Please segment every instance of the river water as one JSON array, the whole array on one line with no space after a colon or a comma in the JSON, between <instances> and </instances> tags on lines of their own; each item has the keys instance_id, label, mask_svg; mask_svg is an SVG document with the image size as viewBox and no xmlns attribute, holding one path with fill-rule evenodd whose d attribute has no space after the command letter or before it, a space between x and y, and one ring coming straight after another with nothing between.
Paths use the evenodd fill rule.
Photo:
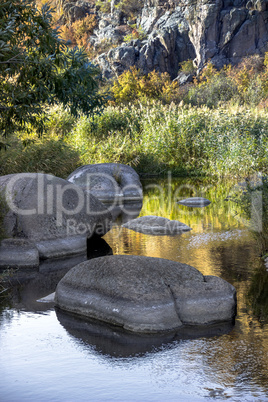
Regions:
<instances>
[{"instance_id":1,"label":"river water","mask_svg":"<svg viewBox=\"0 0 268 402\"><path fill-rule=\"evenodd\" d=\"M216 400L247 401L268 401L268 326L265 322L264 312L267 307L267 297L268 273L259 258L256 243L246 227L238 205L226 200L235 183L209 183L192 179L168 179L144 180L144 201L140 215L157 215L180 220L193 228L190 232L172 236L156 236L146 235L122 228L119 222L105 237L101 247L105 253L112 249L113 254L131 254L167 258L194 266L206 275L218 275L233 284L237 288L238 308L235 324L222 325L204 330L193 330L189 332L149 337L138 337L96 322L85 322L55 310L52 303L42 303L37 300L53 291L58 281L71 266L86 258L82 256L74 260L43 264L38 271L25 272L19 276L19 284L14 287L11 306L3 301L0 313L0 398L1 402L32 401L200 401ZM179 205L176 201L189 196L204 196L213 202L208 206L203 208L192 208Z\"/></svg>"}]
</instances>

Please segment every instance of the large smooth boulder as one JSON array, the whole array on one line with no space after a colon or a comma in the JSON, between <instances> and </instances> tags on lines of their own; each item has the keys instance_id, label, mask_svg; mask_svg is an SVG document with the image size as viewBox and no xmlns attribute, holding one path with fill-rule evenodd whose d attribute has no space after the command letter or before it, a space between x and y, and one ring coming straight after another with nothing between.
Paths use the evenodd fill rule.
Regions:
<instances>
[{"instance_id":1,"label":"large smooth boulder","mask_svg":"<svg viewBox=\"0 0 268 402\"><path fill-rule=\"evenodd\" d=\"M4 214L4 230L6 238L23 239L30 241L30 246L25 243L21 246L31 248L36 247L41 258L61 257L86 252L88 238L94 235L103 236L111 227L111 215L100 201L90 194L86 194L81 188L65 180L51 175L38 173L21 173L0 177L0 195L5 199L6 207ZM2 243L1 250L3 252L6 243ZM18 257L21 255L18 246Z\"/></svg>"},{"instance_id":2,"label":"large smooth boulder","mask_svg":"<svg viewBox=\"0 0 268 402\"><path fill-rule=\"evenodd\" d=\"M61 309L79 315L96 319L120 326L127 330L140 333L150 333L173 330L184 325L203 325L232 320L235 316L236 302L236 292L233 286L221 278L212 276L204 276L196 269L188 265L164 259L139 256L116 255L103 257L84 262L71 269L58 284L55 297L56 305Z\"/></svg>"},{"instance_id":3,"label":"large smooth boulder","mask_svg":"<svg viewBox=\"0 0 268 402\"><path fill-rule=\"evenodd\" d=\"M192 229L185 224L179 221L175 220L170 220L167 218L150 215L147 216L145 216L135 219L131 220L121 226L144 234L157 235L170 235L179 234L186 231L190 231Z\"/></svg>"},{"instance_id":4,"label":"large smooth boulder","mask_svg":"<svg viewBox=\"0 0 268 402\"><path fill-rule=\"evenodd\" d=\"M99 164L95 164L82 166L75 170L68 178L69 181L83 188L83 190L92 194L102 202L114 202L121 201L125 202L130 201L137 201L143 199L142 186L139 179L139 176L134 169L127 165L114 163L103 163Z\"/></svg>"}]
</instances>

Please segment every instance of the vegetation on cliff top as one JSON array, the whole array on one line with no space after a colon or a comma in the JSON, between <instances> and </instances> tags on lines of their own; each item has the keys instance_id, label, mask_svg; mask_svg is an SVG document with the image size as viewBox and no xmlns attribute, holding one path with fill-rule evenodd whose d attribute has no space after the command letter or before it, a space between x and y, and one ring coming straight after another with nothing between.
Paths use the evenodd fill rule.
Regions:
<instances>
[{"instance_id":1,"label":"vegetation on cliff top","mask_svg":"<svg viewBox=\"0 0 268 402\"><path fill-rule=\"evenodd\" d=\"M147 104L130 104L118 106L107 106L103 113L90 118L85 116L75 119L63 108L51 108L49 117L45 124L45 135L41 138L34 132L14 138L14 146L0 153L1 162L0 174L27 171L43 171L65 177L76 167L83 164L106 162L117 162L131 165L140 173L164 174L169 170L178 175L195 174L209 174L219 177L230 175L243 176L258 170L268 173L267 162L268 140L268 111L236 106L229 107L223 106L216 108L183 106L174 104L164 105L158 100Z\"/></svg>"}]
</instances>

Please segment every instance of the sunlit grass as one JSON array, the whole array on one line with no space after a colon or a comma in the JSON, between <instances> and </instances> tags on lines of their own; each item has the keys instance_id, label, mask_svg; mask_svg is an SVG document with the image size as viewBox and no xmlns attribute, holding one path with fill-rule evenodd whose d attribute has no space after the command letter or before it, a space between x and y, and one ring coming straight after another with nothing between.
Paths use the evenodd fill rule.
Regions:
<instances>
[{"instance_id":1,"label":"sunlit grass","mask_svg":"<svg viewBox=\"0 0 268 402\"><path fill-rule=\"evenodd\" d=\"M141 174L166 174L170 171L177 175L208 175L218 177L234 176L242 177L257 171L268 172L267 156L268 152L268 112L264 109L252 109L229 104L215 109L210 109L206 106L198 107L182 106L173 104L165 105L155 101L147 104L116 106L107 106L103 113L90 118L83 116L75 120L66 110L55 108L50 110L43 137L38 137L37 133L25 134L19 139L19 146L13 147L0 153L2 174L29 170L26 165L31 165L31 171L38 169L64 177L72 168L84 164L115 162L131 165ZM49 146L54 150L50 158L46 157L46 162L38 147L49 150ZM22 155L24 162L16 166Z\"/></svg>"}]
</instances>

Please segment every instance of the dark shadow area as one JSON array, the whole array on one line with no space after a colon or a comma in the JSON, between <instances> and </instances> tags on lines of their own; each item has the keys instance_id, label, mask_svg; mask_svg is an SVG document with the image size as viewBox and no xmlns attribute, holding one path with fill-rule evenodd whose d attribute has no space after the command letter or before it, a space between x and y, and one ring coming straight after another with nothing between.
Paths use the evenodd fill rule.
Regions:
<instances>
[{"instance_id":1,"label":"dark shadow area","mask_svg":"<svg viewBox=\"0 0 268 402\"><path fill-rule=\"evenodd\" d=\"M106 241L102 238L96 235L93 235L93 236L87 239L87 259L91 259L100 257L108 255L113 255L113 251L112 249Z\"/></svg>"},{"instance_id":2,"label":"dark shadow area","mask_svg":"<svg viewBox=\"0 0 268 402\"><path fill-rule=\"evenodd\" d=\"M261 323L268 323L268 270L261 259L259 262L259 267L255 270L251 280L250 286L247 295L246 294L247 303L253 314L258 320Z\"/></svg>"},{"instance_id":3,"label":"dark shadow area","mask_svg":"<svg viewBox=\"0 0 268 402\"><path fill-rule=\"evenodd\" d=\"M90 238L87 255L83 254L78 256L60 259L52 259L42 260L38 269L28 268L13 269L9 270L3 282L1 282L2 289L7 289L0 301L3 307L7 306L22 309L31 312L35 312L46 311L54 306L54 303L45 303L36 301L54 292L58 283L69 270L75 266L89 259L107 255L113 253L111 248L105 240L97 236Z\"/></svg>"},{"instance_id":4,"label":"dark shadow area","mask_svg":"<svg viewBox=\"0 0 268 402\"><path fill-rule=\"evenodd\" d=\"M123 328L115 326L98 321L89 319L85 319L75 316L56 308L56 314L59 321L69 334L73 336L77 342L82 343L86 346L89 346L99 354L109 357L118 358L124 358L138 356L143 356L148 353L156 352L164 347L169 347L175 341L194 339L202 337L209 337L220 336L229 333L235 325L231 322L227 322L215 325L199 327L184 327L179 330L165 333L153 334L137 334L125 331Z\"/></svg>"},{"instance_id":5,"label":"dark shadow area","mask_svg":"<svg viewBox=\"0 0 268 402\"><path fill-rule=\"evenodd\" d=\"M112 221L118 223L118 224L122 224L127 222L138 217L142 208L143 202L144 201L137 201L139 202L135 202L119 203L118 205L110 206L106 203L105 205L109 210L112 215Z\"/></svg>"}]
</instances>

